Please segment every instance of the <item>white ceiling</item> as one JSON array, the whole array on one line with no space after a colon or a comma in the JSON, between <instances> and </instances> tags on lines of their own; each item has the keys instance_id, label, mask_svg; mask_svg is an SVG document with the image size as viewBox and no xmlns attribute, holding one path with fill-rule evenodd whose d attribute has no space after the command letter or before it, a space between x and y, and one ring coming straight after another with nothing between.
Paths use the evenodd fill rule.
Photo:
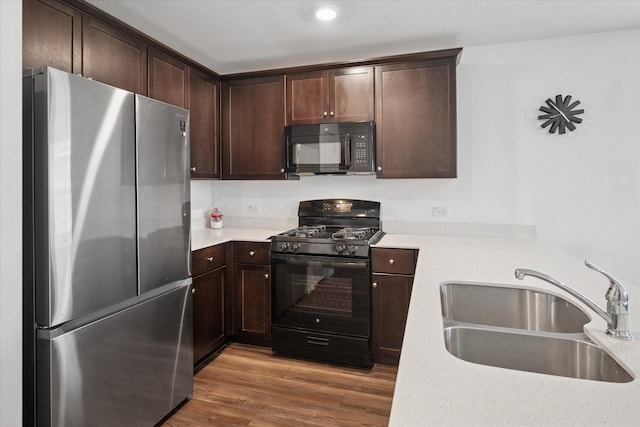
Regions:
<instances>
[{"instance_id":1,"label":"white ceiling","mask_svg":"<svg viewBox=\"0 0 640 427\"><path fill-rule=\"evenodd\" d=\"M388 1L342 0L338 1L308 0L269 1L243 0L87 0L92 4L219 74L226 74L322 63L343 62L376 57L441 49L506 43L636 28L640 28L640 0L460 0ZM339 16L333 23L320 23L312 14L317 6L328 3L338 6Z\"/></svg>"}]
</instances>

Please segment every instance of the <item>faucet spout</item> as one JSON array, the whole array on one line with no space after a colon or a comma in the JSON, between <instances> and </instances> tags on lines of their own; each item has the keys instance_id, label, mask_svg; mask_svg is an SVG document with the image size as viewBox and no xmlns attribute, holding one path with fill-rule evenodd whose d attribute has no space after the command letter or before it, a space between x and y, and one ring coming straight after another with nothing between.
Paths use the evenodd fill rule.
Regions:
<instances>
[{"instance_id":1,"label":"faucet spout","mask_svg":"<svg viewBox=\"0 0 640 427\"><path fill-rule=\"evenodd\" d=\"M585 261L586 266L606 276L610 282L610 286L606 294L607 304L607 311L604 310L590 299L578 291L567 285L543 273L533 270L519 268L515 270L515 277L521 281L527 276L535 277L562 289L576 298L586 305L606 321L608 326L606 332L613 337L619 339L629 341L634 339L629 331L628 295L625 288L614 278L610 275L587 261Z\"/></svg>"}]
</instances>

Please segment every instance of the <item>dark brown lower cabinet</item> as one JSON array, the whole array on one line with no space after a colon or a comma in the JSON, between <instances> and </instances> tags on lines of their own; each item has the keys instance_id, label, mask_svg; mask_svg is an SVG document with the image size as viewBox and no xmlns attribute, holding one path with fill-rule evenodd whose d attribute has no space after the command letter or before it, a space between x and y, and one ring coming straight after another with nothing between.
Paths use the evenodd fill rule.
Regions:
<instances>
[{"instance_id":1,"label":"dark brown lower cabinet","mask_svg":"<svg viewBox=\"0 0 640 427\"><path fill-rule=\"evenodd\" d=\"M270 265L260 265L238 264L236 271L236 302L235 307L236 317L236 340L250 344L271 346L271 298L270 275Z\"/></svg>"},{"instance_id":2,"label":"dark brown lower cabinet","mask_svg":"<svg viewBox=\"0 0 640 427\"><path fill-rule=\"evenodd\" d=\"M192 255L193 293L193 357L196 368L211 353L223 345L228 338L231 322L231 315L229 283L227 279L227 270L226 265L228 245L220 244L194 251Z\"/></svg>"},{"instance_id":3,"label":"dark brown lower cabinet","mask_svg":"<svg viewBox=\"0 0 640 427\"><path fill-rule=\"evenodd\" d=\"M225 288L226 268L223 267L199 276L193 279L193 352L194 364L198 365L199 361L222 345L226 341L225 326L225 299L226 295Z\"/></svg>"},{"instance_id":4,"label":"dark brown lower cabinet","mask_svg":"<svg viewBox=\"0 0 640 427\"><path fill-rule=\"evenodd\" d=\"M413 276L407 276L377 274L372 274L372 319L373 333L372 340L374 361L377 363L397 365L399 361L413 283Z\"/></svg>"},{"instance_id":5,"label":"dark brown lower cabinet","mask_svg":"<svg viewBox=\"0 0 640 427\"><path fill-rule=\"evenodd\" d=\"M407 249L385 248L376 247L372 249L372 336L373 358L376 363L397 365L399 361L407 318L418 254L418 249Z\"/></svg>"},{"instance_id":6,"label":"dark brown lower cabinet","mask_svg":"<svg viewBox=\"0 0 640 427\"><path fill-rule=\"evenodd\" d=\"M250 344L271 346L271 283L269 259L269 244L260 242L233 242L234 264L233 290L234 308L234 340Z\"/></svg>"}]
</instances>

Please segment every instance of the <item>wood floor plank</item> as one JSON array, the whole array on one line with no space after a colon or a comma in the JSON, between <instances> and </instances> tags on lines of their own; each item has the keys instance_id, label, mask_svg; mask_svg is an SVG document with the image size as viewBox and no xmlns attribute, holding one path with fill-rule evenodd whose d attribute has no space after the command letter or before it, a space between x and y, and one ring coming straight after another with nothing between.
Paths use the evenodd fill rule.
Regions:
<instances>
[{"instance_id":1,"label":"wood floor plank","mask_svg":"<svg viewBox=\"0 0 640 427\"><path fill-rule=\"evenodd\" d=\"M194 397L163 424L170 427L217 426L324 426L387 426L397 368L377 364L370 370L333 365L275 355L267 348L233 343L194 376Z\"/></svg>"}]
</instances>

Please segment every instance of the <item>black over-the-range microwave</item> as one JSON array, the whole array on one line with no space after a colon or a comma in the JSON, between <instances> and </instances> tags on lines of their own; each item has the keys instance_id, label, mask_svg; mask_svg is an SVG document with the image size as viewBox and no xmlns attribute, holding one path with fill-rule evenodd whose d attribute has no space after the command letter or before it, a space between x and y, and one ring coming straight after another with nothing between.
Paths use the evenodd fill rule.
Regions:
<instances>
[{"instance_id":1,"label":"black over-the-range microwave","mask_svg":"<svg viewBox=\"0 0 640 427\"><path fill-rule=\"evenodd\" d=\"M373 121L363 122L327 123L308 125L293 125L285 127L285 138L286 172L299 175L322 174L370 174L375 173L375 125Z\"/></svg>"}]
</instances>

